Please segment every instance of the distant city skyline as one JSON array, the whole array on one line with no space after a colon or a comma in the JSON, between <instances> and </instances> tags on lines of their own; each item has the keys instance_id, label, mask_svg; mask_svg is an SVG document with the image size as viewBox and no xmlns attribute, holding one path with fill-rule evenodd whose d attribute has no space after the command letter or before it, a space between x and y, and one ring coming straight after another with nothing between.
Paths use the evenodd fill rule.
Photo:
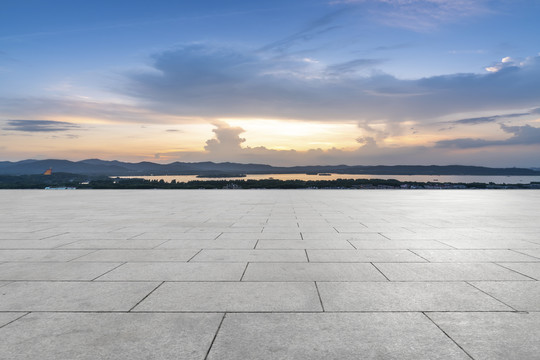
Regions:
<instances>
[{"instance_id":1,"label":"distant city skyline","mask_svg":"<svg viewBox=\"0 0 540 360\"><path fill-rule=\"evenodd\" d=\"M95 158L136 162L210 161L272 164L276 166L345 164L349 165L456 164L501 167L540 167L540 48L538 44L540 2L531 0L397 0L153 1L131 1L3 0L0 15L0 160L46 159L51 158L75 160Z\"/></svg>"}]
</instances>

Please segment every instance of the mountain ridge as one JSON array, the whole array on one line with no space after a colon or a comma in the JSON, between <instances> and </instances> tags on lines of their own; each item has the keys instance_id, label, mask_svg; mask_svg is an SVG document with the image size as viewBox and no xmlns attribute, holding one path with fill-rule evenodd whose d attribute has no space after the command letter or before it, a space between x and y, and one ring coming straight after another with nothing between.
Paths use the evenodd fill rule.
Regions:
<instances>
[{"instance_id":1,"label":"mountain ridge","mask_svg":"<svg viewBox=\"0 0 540 360\"><path fill-rule=\"evenodd\" d=\"M145 161L136 163L124 162L116 160L89 159L78 161L55 159L38 160L28 159L14 162L8 161L0 161L0 174L7 175L20 175L41 174L50 167L55 172L64 172L76 174L118 176L177 175L260 174L319 173L360 174L385 175L500 175L519 175L540 176L540 170L529 168L495 168L479 166L455 165L326 165L280 167L264 164L224 162L218 163L209 161L203 162L175 162L167 164L161 164Z\"/></svg>"}]
</instances>

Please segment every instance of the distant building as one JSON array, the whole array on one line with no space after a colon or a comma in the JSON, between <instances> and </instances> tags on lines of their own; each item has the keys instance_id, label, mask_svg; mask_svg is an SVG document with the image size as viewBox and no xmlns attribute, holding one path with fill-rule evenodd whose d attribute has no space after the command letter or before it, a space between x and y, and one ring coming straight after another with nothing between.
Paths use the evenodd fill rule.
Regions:
<instances>
[{"instance_id":1,"label":"distant building","mask_svg":"<svg viewBox=\"0 0 540 360\"><path fill-rule=\"evenodd\" d=\"M44 175L52 175L52 168L50 168L46 170L43 174Z\"/></svg>"}]
</instances>

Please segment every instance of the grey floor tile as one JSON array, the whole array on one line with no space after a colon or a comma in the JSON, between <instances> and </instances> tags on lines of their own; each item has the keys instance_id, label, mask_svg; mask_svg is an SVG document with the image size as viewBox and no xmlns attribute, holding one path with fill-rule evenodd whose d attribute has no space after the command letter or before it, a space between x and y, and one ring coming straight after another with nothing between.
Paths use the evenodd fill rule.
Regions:
<instances>
[{"instance_id":1,"label":"grey floor tile","mask_svg":"<svg viewBox=\"0 0 540 360\"><path fill-rule=\"evenodd\" d=\"M540 244L530 242L521 240L513 240L511 235L509 235L507 240L495 239L482 239L460 240L439 240L443 243L451 246L458 249L540 249Z\"/></svg>"},{"instance_id":2,"label":"grey floor tile","mask_svg":"<svg viewBox=\"0 0 540 360\"><path fill-rule=\"evenodd\" d=\"M352 245L345 240L260 240L257 244L257 249L354 249Z\"/></svg>"},{"instance_id":3,"label":"grey floor tile","mask_svg":"<svg viewBox=\"0 0 540 360\"><path fill-rule=\"evenodd\" d=\"M425 260L408 250L403 250L399 249L393 250L384 250L362 249L360 250L307 250L308 256L310 262L425 262Z\"/></svg>"},{"instance_id":4,"label":"grey floor tile","mask_svg":"<svg viewBox=\"0 0 540 360\"><path fill-rule=\"evenodd\" d=\"M172 262L150 263L127 263L99 278L98 281L105 281L109 280L116 281L239 281L246 267L246 263L178 263ZM94 263L85 263L89 265Z\"/></svg>"},{"instance_id":5,"label":"grey floor tile","mask_svg":"<svg viewBox=\"0 0 540 360\"><path fill-rule=\"evenodd\" d=\"M491 249L485 250L475 249L473 250L414 250L414 252L431 262L522 262L520 261L530 262L536 260L540 262L540 259L536 259L533 257L515 252L515 251L503 249Z\"/></svg>"},{"instance_id":6,"label":"grey floor tile","mask_svg":"<svg viewBox=\"0 0 540 360\"><path fill-rule=\"evenodd\" d=\"M95 262L91 263L59 262L13 262L9 263L4 263L0 264L0 280L91 280L117 267L120 263Z\"/></svg>"},{"instance_id":7,"label":"grey floor tile","mask_svg":"<svg viewBox=\"0 0 540 360\"><path fill-rule=\"evenodd\" d=\"M538 249L523 249L515 250L518 252L524 254L540 259L540 248ZM540 231L539 232L540 234Z\"/></svg>"},{"instance_id":8,"label":"grey floor tile","mask_svg":"<svg viewBox=\"0 0 540 360\"><path fill-rule=\"evenodd\" d=\"M92 252L88 250L65 250L55 249L56 250L43 249L39 250L0 250L0 261L7 261L5 262L14 261L69 261Z\"/></svg>"},{"instance_id":9,"label":"grey floor tile","mask_svg":"<svg viewBox=\"0 0 540 360\"><path fill-rule=\"evenodd\" d=\"M98 250L76 259L75 261L79 261L124 262L160 262L164 261L168 262L173 261L177 261L184 262L190 259L200 251L197 249L163 249L159 250L153 249L110 249L106 250Z\"/></svg>"},{"instance_id":10,"label":"grey floor tile","mask_svg":"<svg viewBox=\"0 0 540 360\"><path fill-rule=\"evenodd\" d=\"M258 240L261 234L261 230L254 232L231 232L229 233L225 232L220 235L216 240L236 240L234 241L243 240Z\"/></svg>"},{"instance_id":11,"label":"grey floor tile","mask_svg":"<svg viewBox=\"0 0 540 360\"><path fill-rule=\"evenodd\" d=\"M307 262L305 251L301 250L232 250L212 250L204 249L191 260L193 262L272 262Z\"/></svg>"},{"instance_id":12,"label":"grey floor tile","mask_svg":"<svg viewBox=\"0 0 540 360\"><path fill-rule=\"evenodd\" d=\"M540 343L537 338L540 331L540 313L431 313L427 315L437 324L455 341L476 360L511 360L538 359L540 351Z\"/></svg>"},{"instance_id":13,"label":"grey floor tile","mask_svg":"<svg viewBox=\"0 0 540 360\"><path fill-rule=\"evenodd\" d=\"M399 241L383 240L350 240L351 244L358 249L451 249L451 247L447 245L437 241L429 240L403 240Z\"/></svg>"},{"instance_id":14,"label":"grey floor tile","mask_svg":"<svg viewBox=\"0 0 540 360\"><path fill-rule=\"evenodd\" d=\"M257 240L219 240L170 240L155 248L158 249L252 249L255 247Z\"/></svg>"},{"instance_id":15,"label":"grey floor tile","mask_svg":"<svg viewBox=\"0 0 540 360\"><path fill-rule=\"evenodd\" d=\"M0 327L2 327L10 323L11 322L16 320L27 313L23 312L0 312Z\"/></svg>"},{"instance_id":16,"label":"grey floor tile","mask_svg":"<svg viewBox=\"0 0 540 360\"><path fill-rule=\"evenodd\" d=\"M222 318L222 314L164 314L120 313L32 313L0 329L0 354L11 360L47 360L142 359L168 359L203 360Z\"/></svg>"},{"instance_id":17,"label":"grey floor tile","mask_svg":"<svg viewBox=\"0 0 540 360\"><path fill-rule=\"evenodd\" d=\"M386 281L383 275L373 266L367 263L250 263L248 266L243 278L244 281Z\"/></svg>"},{"instance_id":18,"label":"grey floor tile","mask_svg":"<svg viewBox=\"0 0 540 360\"><path fill-rule=\"evenodd\" d=\"M493 263L377 263L376 266L382 273L392 281L447 281L502 280L531 280L531 279Z\"/></svg>"},{"instance_id":19,"label":"grey floor tile","mask_svg":"<svg viewBox=\"0 0 540 360\"><path fill-rule=\"evenodd\" d=\"M334 282L320 282L318 286L325 311L512 311L512 309L471 286L462 282Z\"/></svg>"},{"instance_id":20,"label":"grey floor tile","mask_svg":"<svg viewBox=\"0 0 540 360\"><path fill-rule=\"evenodd\" d=\"M80 231L73 231L65 233L60 234L49 238L50 239L58 239L74 241L77 240L127 240L139 234L131 232L124 233L120 232L100 231L94 228L91 228L84 232Z\"/></svg>"},{"instance_id":21,"label":"grey floor tile","mask_svg":"<svg viewBox=\"0 0 540 360\"><path fill-rule=\"evenodd\" d=\"M78 241L65 245L64 245L59 248L66 249L150 249L158 246L167 240L140 240L132 239L130 240L82 240Z\"/></svg>"},{"instance_id":22,"label":"grey floor tile","mask_svg":"<svg viewBox=\"0 0 540 360\"><path fill-rule=\"evenodd\" d=\"M430 321L423 314L401 313L372 313L332 314L227 314L210 352L209 359L231 360L242 359L307 359L311 360L320 359L398 359L402 360L411 359L468 359L468 357Z\"/></svg>"},{"instance_id":23,"label":"grey floor tile","mask_svg":"<svg viewBox=\"0 0 540 360\"><path fill-rule=\"evenodd\" d=\"M282 283L272 282L268 283L258 282L177 282L173 283L165 283L136 307L133 311L183 311L206 312L268 312L291 311L322 311L316 288L313 282L298 282Z\"/></svg>"},{"instance_id":24,"label":"grey floor tile","mask_svg":"<svg viewBox=\"0 0 540 360\"><path fill-rule=\"evenodd\" d=\"M0 249L53 249L63 245L69 244L75 240L65 240L45 239L43 240L0 240Z\"/></svg>"},{"instance_id":25,"label":"grey floor tile","mask_svg":"<svg viewBox=\"0 0 540 360\"><path fill-rule=\"evenodd\" d=\"M2 301L0 303L0 311L128 311L160 284L159 283L131 282L114 282L110 283L104 282L33 282L14 282L1 288L0 293Z\"/></svg>"},{"instance_id":26,"label":"grey floor tile","mask_svg":"<svg viewBox=\"0 0 540 360\"><path fill-rule=\"evenodd\" d=\"M509 281L507 282L499 281L493 282L471 282L474 286L489 294L499 300L519 311L540 311L540 282L536 281L529 281L525 282L519 281Z\"/></svg>"},{"instance_id":27,"label":"grey floor tile","mask_svg":"<svg viewBox=\"0 0 540 360\"><path fill-rule=\"evenodd\" d=\"M536 262L532 263L501 263L501 265L509 269L513 270L529 277L533 278L537 280L540 280L540 263Z\"/></svg>"}]
</instances>

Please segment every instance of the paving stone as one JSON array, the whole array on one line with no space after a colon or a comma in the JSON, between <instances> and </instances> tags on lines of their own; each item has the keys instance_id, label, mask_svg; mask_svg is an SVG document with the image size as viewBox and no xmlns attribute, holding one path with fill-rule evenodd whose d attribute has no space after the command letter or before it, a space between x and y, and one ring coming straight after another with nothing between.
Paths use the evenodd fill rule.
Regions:
<instances>
[{"instance_id":1,"label":"paving stone","mask_svg":"<svg viewBox=\"0 0 540 360\"><path fill-rule=\"evenodd\" d=\"M229 233L225 232L220 235L216 240L222 241L223 240L229 240L227 241L233 240L237 241L238 240L251 240L253 241L258 240L259 236L262 233L259 231L257 232L231 232Z\"/></svg>"},{"instance_id":2,"label":"paving stone","mask_svg":"<svg viewBox=\"0 0 540 360\"><path fill-rule=\"evenodd\" d=\"M177 282L175 283L166 283L161 286L133 310L136 311L182 311L205 312L243 312L318 311L322 311L317 291L313 282L304 282L284 283L272 282L268 283L258 282Z\"/></svg>"},{"instance_id":3,"label":"paving stone","mask_svg":"<svg viewBox=\"0 0 540 360\"><path fill-rule=\"evenodd\" d=\"M5 262L14 261L69 261L89 253L92 252L87 250L64 250L56 249L54 250L44 249L42 250L0 250L0 261L7 261Z\"/></svg>"},{"instance_id":4,"label":"paving stone","mask_svg":"<svg viewBox=\"0 0 540 360\"><path fill-rule=\"evenodd\" d=\"M320 282L318 287L325 311L506 311L512 311L512 309L471 286L465 283L459 282L444 283L439 282Z\"/></svg>"},{"instance_id":5,"label":"paving stone","mask_svg":"<svg viewBox=\"0 0 540 360\"><path fill-rule=\"evenodd\" d=\"M439 240L443 243L451 246L458 249L539 249L540 245L532 242L520 240L512 240L512 236L510 234L507 240L491 239L486 239L478 240L480 239L468 240Z\"/></svg>"},{"instance_id":6,"label":"paving stone","mask_svg":"<svg viewBox=\"0 0 540 360\"><path fill-rule=\"evenodd\" d=\"M75 240L65 240L45 239L43 240L0 240L0 249L53 249L63 245L69 244Z\"/></svg>"},{"instance_id":7,"label":"paving stone","mask_svg":"<svg viewBox=\"0 0 540 360\"><path fill-rule=\"evenodd\" d=\"M170 240L156 247L156 249L252 249L255 247L257 240L217 240Z\"/></svg>"},{"instance_id":8,"label":"paving stone","mask_svg":"<svg viewBox=\"0 0 540 360\"><path fill-rule=\"evenodd\" d=\"M503 264L500 264L506 268L513 270L519 273L535 279L540 281L540 264L539 262L535 262L533 263L501 263Z\"/></svg>"},{"instance_id":9,"label":"paving stone","mask_svg":"<svg viewBox=\"0 0 540 360\"><path fill-rule=\"evenodd\" d=\"M529 313L429 313L428 316L437 324L455 341L476 360L509 360L538 359L540 352L540 343L537 338L540 331L540 313L536 312Z\"/></svg>"},{"instance_id":10,"label":"paving stone","mask_svg":"<svg viewBox=\"0 0 540 360\"><path fill-rule=\"evenodd\" d=\"M87 280L91 280L117 267L121 263L99 262L86 263L66 262L12 262L10 263L4 263L0 264L0 280Z\"/></svg>"},{"instance_id":11,"label":"paving stone","mask_svg":"<svg viewBox=\"0 0 540 360\"><path fill-rule=\"evenodd\" d=\"M16 320L22 316L26 314L27 313L15 312L0 312L0 328L10 323L11 322Z\"/></svg>"},{"instance_id":12,"label":"paving stone","mask_svg":"<svg viewBox=\"0 0 540 360\"><path fill-rule=\"evenodd\" d=\"M131 282L114 282L110 283L104 282L36 282L13 282L0 289L0 311L128 311L159 285L159 283Z\"/></svg>"},{"instance_id":13,"label":"paving stone","mask_svg":"<svg viewBox=\"0 0 540 360\"><path fill-rule=\"evenodd\" d=\"M145 263L129 263L125 264L97 279L100 281L198 281L239 281L246 267L246 263L177 263L173 262ZM85 263L89 265L94 263Z\"/></svg>"},{"instance_id":14,"label":"paving stone","mask_svg":"<svg viewBox=\"0 0 540 360\"><path fill-rule=\"evenodd\" d=\"M531 280L531 279L492 263L376 263L377 268L387 277L392 281L446 281L491 280Z\"/></svg>"},{"instance_id":15,"label":"paving stone","mask_svg":"<svg viewBox=\"0 0 540 360\"><path fill-rule=\"evenodd\" d=\"M534 257L518 253L512 250L496 249L489 250L414 250L415 253L431 262L519 262L523 261L528 262L535 261ZM540 262L540 258L536 260Z\"/></svg>"},{"instance_id":16,"label":"paving stone","mask_svg":"<svg viewBox=\"0 0 540 360\"><path fill-rule=\"evenodd\" d=\"M383 275L373 266L367 263L250 263L248 266L243 278L244 281L386 281Z\"/></svg>"},{"instance_id":17,"label":"paving stone","mask_svg":"<svg viewBox=\"0 0 540 360\"><path fill-rule=\"evenodd\" d=\"M134 239L130 240L83 240L77 241L60 247L63 249L150 249L156 247L165 242L165 240L139 240Z\"/></svg>"},{"instance_id":18,"label":"paving stone","mask_svg":"<svg viewBox=\"0 0 540 360\"><path fill-rule=\"evenodd\" d=\"M308 256L310 262L426 262L425 260L408 250L370 250L372 249L365 250L307 250Z\"/></svg>"},{"instance_id":19,"label":"paving stone","mask_svg":"<svg viewBox=\"0 0 540 360\"><path fill-rule=\"evenodd\" d=\"M258 249L354 249L352 245L348 242L344 240L259 240L256 247Z\"/></svg>"},{"instance_id":20,"label":"paving stone","mask_svg":"<svg viewBox=\"0 0 540 360\"><path fill-rule=\"evenodd\" d=\"M520 253L524 254L540 259L540 248L538 249L524 249L514 250ZM540 231L539 232L540 234Z\"/></svg>"},{"instance_id":21,"label":"paving stone","mask_svg":"<svg viewBox=\"0 0 540 360\"><path fill-rule=\"evenodd\" d=\"M148 240L158 239L161 240L213 240L220 236L221 232L159 232L149 232L138 235L133 239Z\"/></svg>"},{"instance_id":22,"label":"paving stone","mask_svg":"<svg viewBox=\"0 0 540 360\"><path fill-rule=\"evenodd\" d=\"M355 248L360 249L451 249L451 247L447 245L437 241L431 240L403 240L399 241L383 240L350 240L350 242Z\"/></svg>"},{"instance_id":23,"label":"paving stone","mask_svg":"<svg viewBox=\"0 0 540 360\"><path fill-rule=\"evenodd\" d=\"M469 359L469 357L447 337L424 315L416 313L400 313L298 314L227 314L210 352L208 359L232 360L241 359L325 359L398 359L402 360L411 359Z\"/></svg>"},{"instance_id":24,"label":"paving stone","mask_svg":"<svg viewBox=\"0 0 540 360\"><path fill-rule=\"evenodd\" d=\"M238 250L203 250L190 261L195 262L271 262L307 262L305 251L301 250L244 250L240 249Z\"/></svg>"},{"instance_id":25,"label":"paving stone","mask_svg":"<svg viewBox=\"0 0 540 360\"><path fill-rule=\"evenodd\" d=\"M125 262L160 262L164 261L168 262L173 261L187 261L200 251L197 249L163 249L159 250L151 249L122 250L114 249L109 249L107 250L98 250L87 255L78 258L74 261L78 261Z\"/></svg>"},{"instance_id":26,"label":"paving stone","mask_svg":"<svg viewBox=\"0 0 540 360\"><path fill-rule=\"evenodd\" d=\"M506 304L519 311L540 311L540 282L534 281L510 281L506 282L499 281L495 282L472 282L471 284Z\"/></svg>"},{"instance_id":27,"label":"paving stone","mask_svg":"<svg viewBox=\"0 0 540 360\"><path fill-rule=\"evenodd\" d=\"M48 360L141 359L168 359L203 360L222 318L222 314L155 314L133 313L32 313L0 329L0 352L6 359L15 360Z\"/></svg>"},{"instance_id":28,"label":"paving stone","mask_svg":"<svg viewBox=\"0 0 540 360\"><path fill-rule=\"evenodd\" d=\"M48 238L51 239L60 239L73 241L78 240L126 240L131 238L139 234L139 232L112 232L108 231L104 232L91 228L86 232L82 232L80 228L79 231L73 232L69 232L56 235Z\"/></svg>"}]
</instances>

